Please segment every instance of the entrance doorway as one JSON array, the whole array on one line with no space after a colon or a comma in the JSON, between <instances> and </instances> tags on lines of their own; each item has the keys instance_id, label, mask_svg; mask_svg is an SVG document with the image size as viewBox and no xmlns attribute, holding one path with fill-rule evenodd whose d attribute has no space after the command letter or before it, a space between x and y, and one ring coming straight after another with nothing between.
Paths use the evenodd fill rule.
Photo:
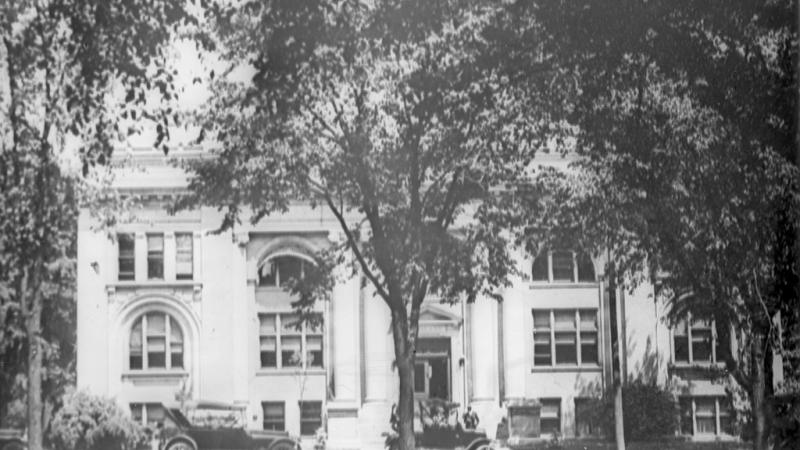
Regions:
<instances>
[{"instance_id":1,"label":"entrance doorway","mask_svg":"<svg viewBox=\"0 0 800 450\"><path fill-rule=\"evenodd\" d=\"M451 371L450 338L420 338L417 342L414 379L415 397L419 399L438 399L451 400Z\"/></svg>"}]
</instances>

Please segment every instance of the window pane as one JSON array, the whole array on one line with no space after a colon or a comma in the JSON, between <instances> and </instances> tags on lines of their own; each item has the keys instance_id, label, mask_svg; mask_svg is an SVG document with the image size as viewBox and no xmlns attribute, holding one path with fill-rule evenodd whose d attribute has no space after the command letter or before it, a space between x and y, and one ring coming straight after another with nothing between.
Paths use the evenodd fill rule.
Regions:
<instances>
[{"instance_id":1,"label":"window pane","mask_svg":"<svg viewBox=\"0 0 800 450\"><path fill-rule=\"evenodd\" d=\"M696 415L699 417L703 416L706 417L715 415L715 400L706 398L695 398L696 410Z\"/></svg>"},{"instance_id":2,"label":"window pane","mask_svg":"<svg viewBox=\"0 0 800 450\"><path fill-rule=\"evenodd\" d=\"M594 364L598 363L598 347L597 332L587 332L583 331L581 334L581 352L582 364Z\"/></svg>"},{"instance_id":3,"label":"window pane","mask_svg":"<svg viewBox=\"0 0 800 450\"><path fill-rule=\"evenodd\" d=\"M270 335L276 333L276 316L273 314L267 314L263 315L260 315L260 335Z\"/></svg>"},{"instance_id":4,"label":"window pane","mask_svg":"<svg viewBox=\"0 0 800 450\"><path fill-rule=\"evenodd\" d=\"M692 349L694 361L711 361L712 353L711 349L712 347L712 333L710 329L692 329Z\"/></svg>"},{"instance_id":5,"label":"window pane","mask_svg":"<svg viewBox=\"0 0 800 450\"><path fill-rule=\"evenodd\" d=\"M321 425L321 408L322 403L317 401L305 401L300 402L301 416L301 435L313 435Z\"/></svg>"},{"instance_id":6,"label":"window pane","mask_svg":"<svg viewBox=\"0 0 800 450\"><path fill-rule=\"evenodd\" d=\"M582 330L597 330L597 314L596 310L580 310L580 326Z\"/></svg>"},{"instance_id":7,"label":"window pane","mask_svg":"<svg viewBox=\"0 0 800 450\"><path fill-rule=\"evenodd\" d=\"M191 279L193 275L193 236L189 233L176 234L176 277L179 279Z\"/></svg>"},{"instance_id":8,"label":"window pane","mask_svg":"<svg viewBox=\"0 0 800 450\"><path fill-rule=\"evenodd\" d=\"M576 337L574 332L555 332L555 340L556 364L573 364L577 363L577 358Z\"/></svg>"},{"instance_id":9,"label":"window pane","mask_svg":"<svg viewBox=\"0 0 800 450\"><path fill-rule=\"evenodd\" d=\"M261 367L277 367L277 341L275 337L261 337L260 342L260 353Z\"/></svg>"},{"instance_id":10,"label":"window pane","mask_svg":"<svg viewBox=\"0 0 800 450\"><path fill-rule=\"evenodd\" d=\"M550 310L533 310L534 326L535 329L550 329Z\"/></svg>"},{"instance_id":11,"label":"window pane","mask_svg":"<svg viewBox=\"0 0 800 450\"><path fill-rule=\"evenodd\" d=\"M142 326L141 319L140 317L132 328L129 339L129 369L142 369Z\"/></svg>"},{"instance_id":12,"label":"window pane","mask_svg":"<svg viewBox=\"0 0 800 450\"><path fill-rule=\"evenodd\" d=\"M164 239L163 235L157 234L147 235L148 249L148 253L156 253L163 252Z\"/></svg>"},{"instance_id":13,"label":"window pane","mask_svg":"<svg viewBox=\"0 0 800 450\"><path fill-rule=\"evenodd\" d=\"M552 433L560 433L561 429L560 422L560 399L541 399L541 433L551 434Z\"/></svg>"},{"instance_id":14,"label":"window pane","mask_svg":"<svg viewBox=\"0 0 800 450\"><path fill-rule=\"evenodd\" d=\"M557 251L552 253L552 263L553 281L574 281L573 258L572 252Z\"/></svg>"},{"instance_id":15,"label":"window pane","mask_svg":"<svg viewBox=\"0 0 800 450\"><path fill-rule=\"evenodd\" d=\"M301 334L301 324L299 316L295 314L286 314L281 316L282 335L289 334Z\"/></svg>"},{"instance_id":16,"label":"window pane","mask_svg":"<svg viewBox=\"0 0 800 450\"><path fill-rule=\"evenodd\" d=\"M291 278L299 280L302 275L302 260L299 258L286 256L288 257L282 257L276 258L278 269L279 282L282 284L286 282Z\"/></svg>"},{"instance_id":17,"label":"window pane","mask_svg":"<svg viewBox=\"0 0 800 450\"><path fill-rule=\"evenodd\" d=\"M534 365L541 366L548 366L552 364L550 334L549 332L538 332L534 333Z\"/></svg>"},{"instance_id":18,"label":"window pane","mask_svg":"<svg viewBox=\"0 0 800 450\"><path fill-rule=\"evenodd\" d=\"M729 399L724 397L718 399L719 405L720 427L720 433L732 435L733 433L733 420L735 416L735 412L731 406Z\"/></svg>"},{"instance_id":19,"label":"window pane","mask_svg":"<svg viewBox=\"0 0 800 450\"><path fill-rule=\"evenodd\" d=\"M282 363L283 367L300 366L302 365L301 347L301 338L298 336L282 337L281 347Z\"/></svg>"},{"instance_id":20,"label":"window pane","mask_svg":"<svg viewBox=\"0 0 800 450\"><path fill-rule=\"evenodd\" d=\"M134 249L135 245L134 235L130 234L118 234L117 239L119 251L118 260L118 276L119 280L133 280L135 277L135 253Z\"/></svg>"},{"instance_id":21,"label":"window pane","mask_svg":"<svg viewBox=\"0 0 800 450\"><path fill-rule=\"evenodd\" d=\"M591 259L588 254L582 253L577 254L578 272L578 280L585 282L595 282L595 277L594 266Z\"/></svg>"},{"instance_id":22,"label":"window pane","mask_svg":"<svg viewBox=\"0 0 800 450\"><path fill-rule=\"evenodd\" d=\"M575 398L575 419L576 433L577 437L598 436L600 431L599 427L595 425L591 408L592 406L592 399L586 398Z\"/></svg>"},{"instance_id":23,"label":"window pane","mask_svg":"<svg viewBox=\"0 0 800 450\"><path fill-rule=\"evenodd\" d=\"M692 402L691 398L685 397L679 398L680 420L680 433L686 435L692 435L693 433L692 406Z\"/></svg>"},{"instance_id":24,"label":"window pane","mask_svg":"<svg viewBox=\"0 0 800 450\"><path fill-rule=\"evenodd\" d=\"M147 425L152 426L159 424L163 424L165 420L166 416L165 412L163 408L160 404L154 404L150 403L146 404L147 416Z\"/></svg>"},{"instance_id":25,"label":"window pane","mask_svg":"<svg viewBox=\"0 0 800 450\"><path fill-rule=\"evenodd\" d=\"M284 431L285 427L285 408L283 402L262 402L263 414L263 429L267 430Z\"/></svg>"},{"instance_id":26,"label":"window pane","mask_svg":"<svg viewBox=\"0 0 800 450\"><path fill-rule=\"evenodd\" d=\"M161 313L153 313L151 314L147 314L147 335L150 336L157 335L162 336L166 335L166 316Z\"/></svg>"},{"instance_id":27,"label":"window pane","mask_svg":"<svg viewBox=\"0 0 800 450\"><path fill-rule=\"evenodd\" d=\"M532 269L532 281L549 281L548 268L548 252L545 250L540 253L533 262Z\"/></svg>"},{"instance_id":28,"label":"window pane","mask_svg":"<svg viewBox=\"0 0 800 450\"><path fill-rule=\"evenodd\" d=\"M130 403L131 416L132 420L136 422L141 424L143 419L142 412L143 404L139 403Z\"/></svg>"},{"instance_id":29,"label":"window pane","mask_svg":"<svg viewBox=\"0 0 800 450\"><path fill-rule=\"evenodd\" d=\"M183 338L181 330L178 324L174 320L170 320L171 329L170 334L170 346L171 368L183 368Z\"/></svg>"},{"instance_id":30,"label":"window pane","mask_svg":"<svg viewBox=\"0 0 800 450\"><path fill-rule=\"evenodd\" d=\"M713 417L707 418L698 416L696 419L697 429L698 434L716 434L716 419Z\"/></svg>"},{"instance_id":31,"label":"window pane","mask_svg":"<svg viewBox=\"0 0 800 450\"><path fill-rule=\"evenodd\" d=\"M307 348L306 352L307 354L307 364L310 366L319 367L323 367L323 345L322 336L318 336L307 336L306 340Z\"/></svg>"},{"instance_id":32,"label":"window pane","mask_svg":"<svg viewBox=\"0 0 800 450\"><path fill-rule=\"evenodd\" d=\"M148 368L165 368L166 366L165 358L166 348L166 339L163 337L148 337L147 342L147 348Z\"/></svg>"},{"instance_id":33,"label":"window pane","mask_svg":"<svg viewBox=\"0 0 800 450\"><path fill-rule=\"evenodd\" d=\"M424 363L416 362L414 368L414 391L418 393L424 393L425 391L426 372Z\"/></svg>"},{"instance_id":34,"label":"window pane","mask_svg":"<svg viewBox=\"0 0 800 450\"><path fill-rule=\"evenodd\" d=\"M259 286L276 286L277 282L277 267L273 260L266 260L259 269Z\"/></svg>"},{"instance_id":35,"label":"window pane","mask_svg":"<svg viewBox=\"0 0 800 450\"><path fill-rule=\"evenodd\" d=\"M554 318L555 328L558 330L576 330L575 317L575 310L555 310L554 313Z\"/></svg>"},{"instance_id":36,"label":"window pane","mask_svg":"<svg viewBox=\"0 0 800 450\"><path fill-rule=\"evenodd\" d=\"M675 362L684 362L689 363L688 338L687 336L674 335L674 342Z\"/></svg>"},{"instance_id":37,"label":"window pane","mask_svg":"<svg viewBox=\"0 0 800 450\"><path fill-rule=\"evenodd\" d=\"M134 253L135 244L134 235L125 233L126 234L118 234L117 236L119 251L120 256L133 257Z\"/></svg>"}]
</instances>

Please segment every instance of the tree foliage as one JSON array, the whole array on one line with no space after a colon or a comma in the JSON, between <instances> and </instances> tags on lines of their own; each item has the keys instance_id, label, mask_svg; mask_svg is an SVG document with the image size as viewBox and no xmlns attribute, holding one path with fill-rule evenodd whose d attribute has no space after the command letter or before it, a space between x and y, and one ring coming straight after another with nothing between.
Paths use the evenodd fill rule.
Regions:
<instances>
[{"instance_id":1,"label":"tree foliage","mask_svg":"<svg viewBox=\"0 0 800 450\"><path fill-rule=\"evenodd\" d=\"M404 446L413 446L411 372L420 306L425 297L435 295L450 303L484 294L497 298L512 269L508 253L508 236L501 231L515 216L503 188L516 185L527 176L527 164L541 141L540 86L524 85L525 92L516 90L519 85L496 69L498 63L488 45L498 6L488 2L456 1L345 1L327 2L250 1L212 8L211 21L224 68L214 84L214 98L203 115L203 137L220 145L213 157L192 166L191 195L179 201L178 207L202 204L219 207L225 214L221 230L240 225L243 215L254 224L269 214L285 212L296 201L327 208L337 220L344 238L326 255L333 264L349 261L391 311L401 394L399 409Z\"/></svg>"},{"instance_id":2,"label":"tree foliage","mask_svg":"<svg viewBox=\"0 0 800 450\"><path fill-rule=\"evenodd\" d=\"M565 141L581 156L572 175L550 173L543 181L563 203L548 212L546 222L567 235L607 252L621 281L652 277L670 303L671 323L690 312L697 319L716 319L719 329L735 329L740 352L727 358L729 372L750 392L756 416L765 417L769 354L781 351L777 330L796 327L799 309L800 241L800 176L797 165L797 30L795 1L754 2L624 1L611 4L542 2L535 5L517 4L515 17L534 18L550 37L545 52L562 75L574 81L574 91L558 92L568 105L562 118L575 126L574 140ZM756 446L764 446L767 424L762 421Z\"/></svg>"},{"instance_id":3,"label":"tree foliage","mask_svg":"<svg viewBox=\"0 0 800 450\"><path fill-rule=\"evenodd\" d=\"M41 444L41 380L59 387L73 375L59 372L60 367L71 371L74 299L73 284L77 213L80 204L100 211L109 198L102 195L102 184L92 173L92 167L107 163L114 145L136 130L137 121L145 117L157 123L159 146L167 138L166 125L173 119L171 111L151 98L171 99L174 93L173 74L164 70L168 56L163 47L180 27L196 23L183 1L33 1L0 1L0 203L0 314L4 334L0 344L3 366L0 392L4 406L14 393L26 392L31 449L39 449ZM24 386L21 392L6 389Z\"/></svg>"}]
</instances>

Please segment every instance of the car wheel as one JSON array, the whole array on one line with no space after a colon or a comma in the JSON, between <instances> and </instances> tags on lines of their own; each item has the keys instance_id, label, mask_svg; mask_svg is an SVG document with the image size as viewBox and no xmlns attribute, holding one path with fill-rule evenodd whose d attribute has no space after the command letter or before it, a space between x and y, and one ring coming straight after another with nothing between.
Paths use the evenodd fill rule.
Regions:
<instances>
[{"instance_id":1,"label":"car wheel","mask_svg":"<svg viewBox=\"0 0 800 450\"><path fill-rule=\"evenodd\" d=\"M295 450L301 448L297 444L289 442L280 442L269 448L269 450Z\"/></svg>"},{"instance_id":2,"label":"car wheel","mask_svg":"<svg viewBox=\"0 0 800 450\"><path fill-rule=\"evenodd\" d=\"M173 442L169 444L166 450L196 450L193 444L187 441L183 440L179 440Z\"/></svg>"},{"instance_id":3,"label":"car wheel","mask_svg":"<svg viewBox=\"0 0 800 450\"><path fill-rule=\"evenodd\" d=\"M493 448L492 441L486 438L478 438L473 441L468 445L467 450L490 450Z\"/></svg>"}]
</instances>

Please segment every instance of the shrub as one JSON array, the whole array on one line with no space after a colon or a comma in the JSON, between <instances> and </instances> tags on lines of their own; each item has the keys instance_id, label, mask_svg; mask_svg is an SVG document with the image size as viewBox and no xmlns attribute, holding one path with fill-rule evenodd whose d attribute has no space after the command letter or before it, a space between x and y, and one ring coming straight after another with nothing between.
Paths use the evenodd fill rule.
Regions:
<instances>
[{"instance_id":1,"label":"shrub","mask_svg":"<svg viewBox=\"0 0 800 450\"><path fill-rule=\"evenodd\" d=\"M623 402L625 439L634 441L658 439L662 437L674 435L678 425L678 412L674 397L670 392L656 385L636 381L623 387ZM611 410L613 415L613 403Z\"/></svg>"},{"instance_id":2,"label":"shrub","mask_svg":"<svg viewBox=\"0 0 800 450\"><path fill-rule=\"evenodd\" d=\"M65 394L63 405L57 412L51 423L49 437L52 447L58 450L132 450L146 445L144 428L130 418L129 414L111 399L91 395L85 392L78 391Z\"/></svg>"},{"instance_id":3,"label":"shrub","mask_svg":"<svg viewBox=\"0 0 800 450\"><path fill-rule=\"evenodd\" d=\"M626 441L643 441L658 440L666 436L673 436L678 426L678 412L674 396L667 390L658 386L637 380L623 386L623 416ZM590 400L585 409L583 419L589 422L603 435L610 438L614 436L614 417L613 392L609 391L600 399Z\"/></svg>"}]
</instances>

